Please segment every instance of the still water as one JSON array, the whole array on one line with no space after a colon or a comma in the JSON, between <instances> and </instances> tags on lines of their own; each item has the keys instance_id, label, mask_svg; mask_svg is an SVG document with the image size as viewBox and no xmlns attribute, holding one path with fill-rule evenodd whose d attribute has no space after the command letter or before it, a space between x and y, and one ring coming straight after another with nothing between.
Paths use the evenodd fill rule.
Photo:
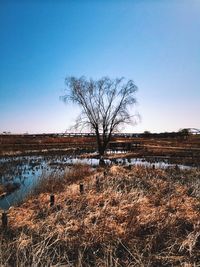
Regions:
<instances>
[{"instance_id":1,"label":"still water","mask_svg":"<svg viewBox=\"0 0 200 267\"><path fill-rule=\"evenodd\" d=\"M13 188L12 192L7 194L0 197L0 208L5 210L12 206L17 204L21 202L31 191L37 184L38 179L43 175L54 172L62 172L66 171L73 165L77 163L88 164L94 167L99 166L99 159L95 158L83 158L60 156L62 155L57 156L33 156L19 157L0 158L0 186L12 186ZM109 165L113 164L124 165L138 165L151 166L153 163L155 167L164 168L172 166L175 166L175 164L169 164L167 159L163 159L157 162L149 161L139 158L138 159L134 158L130 159L124 158L117 159L108 159L104 162ZM177 165L181 168L191 168L186 166L182 165Z\"/></svg>"}]
</instances>

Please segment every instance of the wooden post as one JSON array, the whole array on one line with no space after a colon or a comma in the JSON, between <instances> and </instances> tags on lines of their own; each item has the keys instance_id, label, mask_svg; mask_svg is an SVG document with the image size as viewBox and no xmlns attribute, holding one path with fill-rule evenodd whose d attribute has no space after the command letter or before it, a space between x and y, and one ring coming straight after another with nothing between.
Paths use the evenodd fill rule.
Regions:
<instances>
[{"instance_id":1,"label":"wooden post","mask_svg":"<svg viewBox=\"0 0 200 267\"><path fill-rule=\"evenodd\" d=\"M96 177L96 191L99 192L100 190L100 182L99 177Z\"/></svg>"},{"instance_id":2,"label":"wooden post","mask_svg":"<svg viewBox=\"0 0 200 267\"><path fill-rule=\"evenodd\" d=\"M80 193L83 194L84 192L84 185L82 184L80 184Z\"/></svg>"},{"instance_id":3,"label":"wooden post","mask_svg":"<svg viewBox=\"0 0 200 267\"><path fill-rule=\"evenodd\" d=\"M180 170L178 165L176 163L175 168L175 170L178 171Z\"/></svg>"},{"instance_id":4,"label":"wooden post","mask_svg":"<svg viewBox=\"0 0 200 267\"><path fill-rule=\"evenodd\" d=\"M8 220L7 213L4 211L2 214L2 226L5 230L7 228L8 224Z\"/></svg>"},{"instance_id":5,"label":"wooden post","mask_svg":"<svg viewBox=\"0 0 200 267\"><path fill-rule=\"evenodd\" d=\"M52 193L50 196L50 207L52 207L54 205L55 201L55 197Z\"/></svg>"}]
</instances>

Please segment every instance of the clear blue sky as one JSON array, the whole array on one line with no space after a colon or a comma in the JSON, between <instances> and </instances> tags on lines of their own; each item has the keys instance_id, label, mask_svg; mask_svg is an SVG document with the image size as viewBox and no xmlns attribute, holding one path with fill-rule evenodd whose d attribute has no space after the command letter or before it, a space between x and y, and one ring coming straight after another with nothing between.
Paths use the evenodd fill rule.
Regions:
<instances>
[{"instance_id":1,"label":"clear blue sky","mask_svg":"<svg viewBox=\"0 0 200 267\"><path fill-rule=\"evenodd\" d=\"M71 125L78 112L77 108L73 106L66 106L58 97L64 93L64 80L67 75L71 75L98 78L107 75L113 78L123 76L134 80L139 89L137 94L138 104L135 109L141 116L141 122L135 127L128 127L126 131L142 132L147 129L152 132L173 131L186 127L195 127L200 128L200 0L122 0L90 0L59 1L43 0L28 1L22 0L0 0L0 131L10 131L14 133L21 133L62 132Z\"/></svg>"}]
</instances>

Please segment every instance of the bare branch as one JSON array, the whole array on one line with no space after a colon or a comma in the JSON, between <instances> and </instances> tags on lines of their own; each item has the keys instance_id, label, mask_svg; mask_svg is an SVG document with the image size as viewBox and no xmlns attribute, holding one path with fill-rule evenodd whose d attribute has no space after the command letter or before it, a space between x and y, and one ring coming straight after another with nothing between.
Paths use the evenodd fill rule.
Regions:
<instances>
[{"instance_id":1,"label":"bare branch","mask_svg":"<svg viewBox=\"0 0 200 267\"><path fill-rule=\"evenodd\" d=\"M83 76L79 78L71 77L67 77L65 81L66 85L66 94L61 98L66 102L70 101L79 105L82 110L81 115L76 119L75 127L82 129L85 127L89 127L92 131L96 133L98 146L100 155L103 155L110 140L112 133L117 130L119 126L133 122L133 117L129 109L131 107L136 103L135 92L137 91L137 87L132 80L125 81L123 77L112 80L108 77L104 77L96 81L92 79L88 80Z\"/></svg>"}]
</instances>

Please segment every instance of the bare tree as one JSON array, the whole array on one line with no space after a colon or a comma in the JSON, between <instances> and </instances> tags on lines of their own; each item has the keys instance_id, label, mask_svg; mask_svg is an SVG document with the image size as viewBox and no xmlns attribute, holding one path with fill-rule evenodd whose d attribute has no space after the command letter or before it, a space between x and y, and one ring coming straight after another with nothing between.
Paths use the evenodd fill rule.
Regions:
<instances>
[{"instance_id":1,"label":"bare tree","mask_svg":"<svg viewBox=\"0 0 200 267\"><path fill-rule=\"evenodd\" d=\"M81 113L76 122L75 127L81 129L88 127L96 136L98 151L101 158L103 156L113 133L120 129L118 127L128 123L132 123L134 117L131 113L130 109L136 102L135 94L137 87L132 80L125 81L125 78L118 78L113 80L107 77L104 77L98 80L94 80L92 79L88 80L84 77L76 78L71 76L66 78L66 95L62 96L65 102L71 101L77 104L81 107Z\"/></svg>"}]
</instances>

